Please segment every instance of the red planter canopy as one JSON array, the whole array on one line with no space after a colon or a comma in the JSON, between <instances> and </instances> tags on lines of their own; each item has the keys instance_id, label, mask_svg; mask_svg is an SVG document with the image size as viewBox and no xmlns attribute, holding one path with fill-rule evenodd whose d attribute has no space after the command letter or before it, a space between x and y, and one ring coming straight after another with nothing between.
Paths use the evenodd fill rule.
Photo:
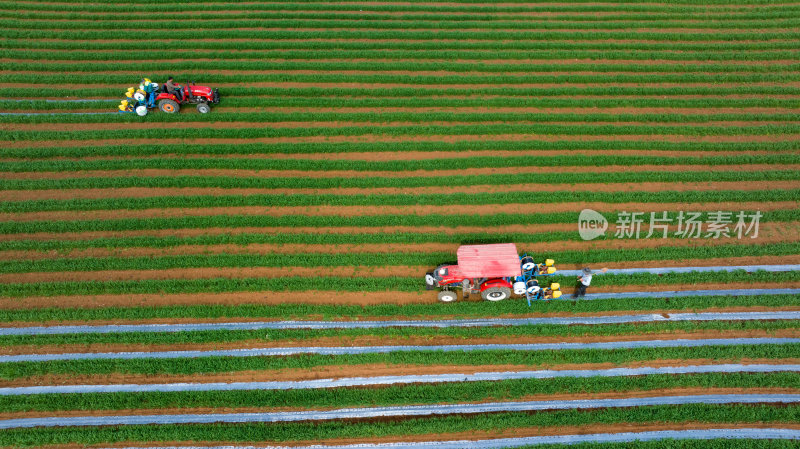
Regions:
<instances>
[{"instance_id":1,"label":"red planter canopy","mask_svg":"<svg viewBox=\"0 0 800 449\"><path fill-rule=\"evenodd\" d=\"M467 278L480 278L509 277L521 275L520 259L515 244L511 243L504 244L470 245L461 245L457 251L459 271Z\"/></svg>"}]
</instances>

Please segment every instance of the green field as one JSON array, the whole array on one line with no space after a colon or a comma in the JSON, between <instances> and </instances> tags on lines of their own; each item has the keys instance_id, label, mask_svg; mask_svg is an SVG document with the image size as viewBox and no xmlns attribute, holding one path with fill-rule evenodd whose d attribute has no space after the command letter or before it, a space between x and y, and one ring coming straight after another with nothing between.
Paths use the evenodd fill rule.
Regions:
<instances>
[{"instance_id":1,"label":"green field","mask_svg":"<svg viewBox=\"0 0 800 449\"><path fill-rule=\"evenodd\" d=\"M693 430L781 429L800 438L800 401L692 403L294 421L87 425L17 425L15 420L93 416L299 413L343 408L722 395L799 395L800 339L795 312L800 311L800 270L626 273L621 268L800 265L800 4L782 0L678 0L667 3L513 0L498 3L399 1L295 1L54 0L46 2L0 1L0 412L0 447L91 448L193 446L296 446L468 440L655 431L688 432L648 442L588 442L569 447L787 447L791 439L698 440ZM439 264L455 262L459 245L508 242L539 260L554 258L559 271L542 281L572 294L576 268L611 269L595 277L588 292L605 298L591 301L480 301L478 296L448 304L424 288L423 276ZM314 388L189 391L89 391L22 393L14 388L100 385L268 382L505 372L705 367L787 364L784 370L543 377L454 382L427 381ZM188 103L175 115L151 108L145 117L117 111L126 90L146 77L161 85L168 78L219 89L221 100L205 115ZM367 328L137 330L85 328L63 333L14 333L13 327L226 323L309 321L395 321L396 326ZM562 324L555 322L474 327L399 327L406 320L605 317L640 315L640 321ZM526 350L492 347L450 352L426 349L433 345L577 344L710 340L697 346ZM234 351L262 348L338 348L412 345L412 350L330 355L315 353L244 357ZM610 223L605 235L586 242L578 232L579 212L595 209ZM679 320L676 313L787 313L777 319L722 318ZM696 213L703 226L695 237L680 233L688 213ZM644 220L635 236L621 231L631 212ZM200 351L191 357L147 358L170 351ZM721 237L712 224L719 213L729 213ZM656 216L668 222L667 236L651 224Z\"/></svg>"}]
</instances>

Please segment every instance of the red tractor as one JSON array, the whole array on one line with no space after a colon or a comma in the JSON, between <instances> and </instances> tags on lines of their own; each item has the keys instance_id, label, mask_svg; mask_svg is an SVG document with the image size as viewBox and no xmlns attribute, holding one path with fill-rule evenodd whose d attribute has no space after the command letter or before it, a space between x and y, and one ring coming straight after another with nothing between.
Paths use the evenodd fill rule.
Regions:
<instances>
[{"instance_id":1,"label":"red tractor","mask_svg":"<svg viewBox=\"0 0 800 449\"><path fill-rule=\"evenodd\" d=\"M514 243L506 244L470 245L461 245L457 251L458 265L441 265L425 276L426 289L431 290L439 287L443 289L438 293L438 299L443 302L452 302L458 299L455 289L462 289L464 299L468 299L471 293L480 293L482 298L489 301L500 301L508 298L513 294L527 297L529 301L541 297L544 289L540 288L536 276L544 276L553 275L556 270L550 258L543 264L537 264L527 255L520 257ZM558 291L559 284L553 284ZM557 297L562 293L558 292Z\"/></svg>"},{"instance_id":2,"label":"red tractor","mask_svg":"<svg viewBox=\"0 0 800 449\"><path fill-rule=\"evenodd\" d=\"M218 89L213 89L206 86L196 86L193 82L189 82L184 85L179 87L182 93L182 99L168 92L165 85L161 85L161 89L157 94L155 100L160 110L166 113L175 113L179 112L181 105L190 104L196 104L199 112L204 114L210 112L211 109L210 104L218 104L220 99Z\"/></svg>"}]
</instances>

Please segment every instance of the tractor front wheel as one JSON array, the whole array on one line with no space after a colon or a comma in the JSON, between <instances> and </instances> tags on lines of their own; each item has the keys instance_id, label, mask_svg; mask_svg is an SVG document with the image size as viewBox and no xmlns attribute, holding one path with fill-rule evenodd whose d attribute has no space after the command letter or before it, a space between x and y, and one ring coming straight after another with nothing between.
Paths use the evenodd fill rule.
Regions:
<instances>
[{"instance_id":1,"label":"tractor front wheel","mask_svg":"<svg viewBox=\"0 0 800 449\"><path fill-rule=\"evenodd\" d=\"M197 109L201 114L205 114L209 112L210 112L211 109L209 105L205 103L201 103L197 104Z\"/></svg>"},{"instance_id":2,"label":"tractor front wheel","mask_svg":"<svg viewBox=\"0 0 800 449\"><path fill-rule=\"evenodd\" d=\"M489 301L501 301L510 297L511 291L509 288L503 287L492 287L487 289L482 292L482 299Z\"/></svg>"},{"instance_id":3,"label":"tractor front wheel","mask_svg":"<svg viewBox=\"0 0 800 449\"><path fill-rule=\"evenodd\" d=\"M165 113L176 113L180 111L180 106L177 102L167 99L159 101L158 105L160 110Z\"/></svg>"},{"instance_id":4,"label":"tractor front wheel","mask_svg":"<svg viewBox=\"0 0 800 449\"><path fill-rule=\"evenodd\" d=\"M452 291L440 291L438 294L438 300L442 302L447 302L447 303L456 301L457 300L457 296L456 292Z\"/></svg>"}]
</instances>

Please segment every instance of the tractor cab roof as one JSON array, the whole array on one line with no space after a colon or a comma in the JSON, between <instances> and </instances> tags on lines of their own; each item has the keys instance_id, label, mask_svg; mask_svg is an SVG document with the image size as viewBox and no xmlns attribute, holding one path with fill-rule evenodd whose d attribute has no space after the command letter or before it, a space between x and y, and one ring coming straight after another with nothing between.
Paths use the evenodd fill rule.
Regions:
<instances>
[{"instance_id":1,"label":"tractor cab roof","mask_svg":"<svg viewBox=\"0 0 800 449\"><path fill-rule=\"evenodd\" d=\"M509 277L521 275L521 269L519 256L515 244L511 243L505 244L469 245L461 245L457 250L458 266L462 274L467 278L480 278Z\"/></svg>"}]
</instances>

